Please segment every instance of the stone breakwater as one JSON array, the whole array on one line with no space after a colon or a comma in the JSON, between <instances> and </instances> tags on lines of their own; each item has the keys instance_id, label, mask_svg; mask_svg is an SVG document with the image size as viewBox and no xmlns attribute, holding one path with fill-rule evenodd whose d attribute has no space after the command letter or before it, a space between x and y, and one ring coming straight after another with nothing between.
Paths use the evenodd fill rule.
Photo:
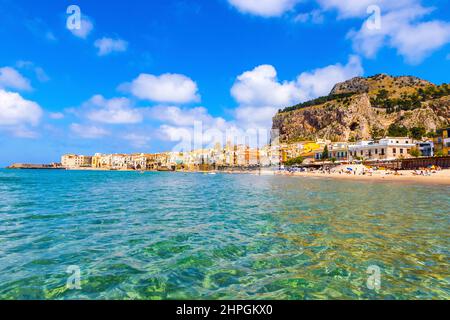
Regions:
<instances>
[{"instance_id":1,"label":"stone breakwater","mask_svg":"<svg viewBox=\"0 0 450 320\"><path fill-rule=\"evenodd\" d=\"M39 170L48 169L52 169L63 170L64 168L58 165L54 164L23 164L18 163L14 164L11 164L13 165L7 167L7 169L32 169Z\"/></svg>"}]
</instances>

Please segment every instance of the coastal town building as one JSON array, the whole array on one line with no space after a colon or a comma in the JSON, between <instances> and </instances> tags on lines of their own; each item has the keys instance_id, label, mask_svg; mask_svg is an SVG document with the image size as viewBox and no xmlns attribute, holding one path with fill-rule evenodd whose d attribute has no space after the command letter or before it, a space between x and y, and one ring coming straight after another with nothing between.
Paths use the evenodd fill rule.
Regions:
<instances>
[{"instance_id":1,"label":"coastal town building","mask_svg":"<svg viewBox=\"0 0 450 320\"><path fill-rule=\"evenodd\" d=\"M333 143L327 144L327 159L333 159L340 162L341 161L348 161L349 159L349 147L348 143L344 142L335 142L337 143ZM325 149L325 147L321 147L315 151L314 152L314 159L317 161L323 160L324 153Z\"/></svg>"},{"instance_id":2,"label":"coastal town building","mask_svg":"<svg viewBox=\"0 0 450 320\"><path fill-rule=\"evenodd\" d=\"M450 128L444 128L446 129L438 130L438 136L433 139L433 142L435 146L435 152L444 155L442 156L446 156L450 155Z\"/></svg>"},{"instance_id":3,"label":"coastal town building","mask_svg":"<svg viewBox=\"0 0 450 320\"><path fill-rule=\"evenodd\" d=\"M69 154L67 155L63 155L61 158L61 166L67 169L74 169L78 168L91 167L92 165L92 161L93 157L91 156L77 155L73 154Z\"/></svg>"},{"instance_id":4,"label":"coastal town building","mask_svg":"<svg viewBox=\"0 0 450 320\"><path fill-rule=\"evenodd\" d=\"M411 138L405 137L387 137L378 141L362 141L350 146L349 147L350 160L392 160L411 157L409 153L416 145Z\"/></svg>"},{"instance_id":5,"label":"coastal town building","mask_svg":"<svg viewBox=\"0 0 450 320\"><path fill-rule=\"evenodd\" d=\"M417 142L416 145L417 149L419 150L420 156L427 157L433 157L434 155L434 143L431 141L420 141L422 142Z\"/></svg>"},{"instance_id":6,"label":"coastal town building","mask_svg":"<svg viewBox=\"0 0 450 320\"><path fill-rule=\"evenodd\" d=\"M140 154L133 154L131 158L132 164L132 168L136 170L146 170L147 168L148 159L148 155L142 153Z\"/></svg>"}]
</instances>

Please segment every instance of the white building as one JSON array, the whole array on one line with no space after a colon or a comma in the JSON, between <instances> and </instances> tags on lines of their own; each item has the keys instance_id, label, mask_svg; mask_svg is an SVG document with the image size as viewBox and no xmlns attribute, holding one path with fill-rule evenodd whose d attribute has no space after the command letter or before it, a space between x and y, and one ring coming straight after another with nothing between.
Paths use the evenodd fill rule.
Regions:
<instances>
[{"instance_id":1,"label":"white building","mask_svg":"<svg viewBox=\"0 0 450 320\"><path fill-rule=\"evenodd\" d=\"M355 144L349 146L349 151L351 159L376 160L393 160L401 158L406 158L411 157L409 154L411 150L416 147L416 145L411 138L405 137L387 137L378 141L362 141Z\"/></svg>"},{"instance_id":2,"label":"white building","mask_svg":"<svg viewBox=\"0 0 450 320\"><path fill-rule=\"evenodd\" d=\"M124 170L133 168L133 159L132 155L122 154L113 154L111 158L111 168L117 170Z\"/></svg>"},{"instance_id":3,"label":"white building","mask_svg":"<svg viewBox=\"0 0 450 320\"><path fill-rule=\"evenodd\" d=\"M77 155L73 154L69 154L67 155L63 155L61 159L61 163L64 168L71 169L81 168L86 167L90 167L92 164L92 156Z\"/></svg>"}]
</instances>

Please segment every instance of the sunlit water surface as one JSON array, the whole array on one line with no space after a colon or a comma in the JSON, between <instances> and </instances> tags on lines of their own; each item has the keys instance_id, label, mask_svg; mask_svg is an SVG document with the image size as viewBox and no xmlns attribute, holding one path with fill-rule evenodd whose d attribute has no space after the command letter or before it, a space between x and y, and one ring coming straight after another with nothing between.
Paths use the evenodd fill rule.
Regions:
<instances>
[{"instance_id":1,"label":"sunlit water surface","mask_svg":"<svg viewBox=\"0 0 450 320\"><path fill-rule=\"evenodd\" d=\"M349 299L450 299L450 188L445 186L356 182L309 178L241 175L213 175L172 173L29 171L0 171L0 299ZM378 266L381 271L381 288L378 292L367 287L369 266ZM81 290L68 289L68 266L79 266L81 273Z\"/></svg>"}]
</instances>

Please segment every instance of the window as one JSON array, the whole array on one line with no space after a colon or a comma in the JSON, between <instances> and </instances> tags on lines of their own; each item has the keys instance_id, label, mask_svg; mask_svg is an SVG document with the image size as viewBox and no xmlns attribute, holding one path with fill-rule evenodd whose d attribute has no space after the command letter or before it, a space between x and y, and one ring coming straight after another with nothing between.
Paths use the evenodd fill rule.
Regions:
<instances>
[{"instance_id":1,"label":"window","mask_svg":"<svg viewBox=\"0 0 450 320\"><path fill-rule=\"evenodd\" d=\"M404 149L402 148L400 148L400 154L403 154L404 153Z\"/></svg>"},{"instance_id":2,"label":"window","mask_svg":"<svg viewBox=\"0 0 450 320\"><path fill-rule=\"evenodd\" d=\"M396 148L393 148L393 153L396 154Z\"/></svg>"},{"instance_id":3,"label":"window","mask_svg":"<svg viewBox=\"0 0 450 320\"><path fill-rule=\"evenodd\" d=\"M375 154L378 155L378 149L375 149Z\"/></svg>"},{"instance_id":4,"label":"window","mask_svg":"<svg viewBox=\"0 0 450 320\"><path fill-rule=\"evenodd\" d=\"M381 149L381 155L385 155L385 149Z\"/></svg>"}]
</instances>

